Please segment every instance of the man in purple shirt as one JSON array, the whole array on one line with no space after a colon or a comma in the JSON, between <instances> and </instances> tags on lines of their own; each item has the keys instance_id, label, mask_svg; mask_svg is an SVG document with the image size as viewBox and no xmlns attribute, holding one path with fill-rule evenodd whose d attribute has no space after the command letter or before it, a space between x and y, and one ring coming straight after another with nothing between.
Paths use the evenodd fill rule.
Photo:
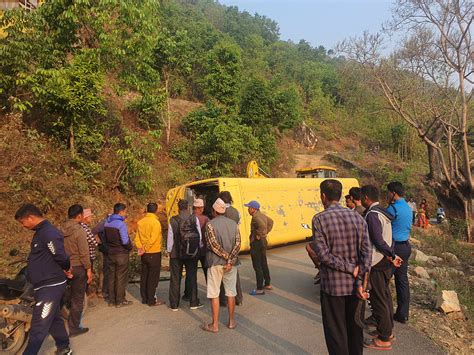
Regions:
<instances>
[{"instance_id":1,"label":"man in purple shirt","mask_svg":"<svg viewBox=\"0 0 474 355\"><path fill-rule=\"evenodd\" d=\"M355 211L342 207L339 202L342 195L342 185L338 180L328 179L322 182L320 186L321 200L326 210L314 216L312 223L314 248L320 262L321 286L321 305L324 333L329 354L363 354L363 329L355 323L355 311L360 298L366 299L368 295L363 288L363 280L366 273L370 271L372 252L366 223L362 217Z\"/></svg>"}]
</instances>

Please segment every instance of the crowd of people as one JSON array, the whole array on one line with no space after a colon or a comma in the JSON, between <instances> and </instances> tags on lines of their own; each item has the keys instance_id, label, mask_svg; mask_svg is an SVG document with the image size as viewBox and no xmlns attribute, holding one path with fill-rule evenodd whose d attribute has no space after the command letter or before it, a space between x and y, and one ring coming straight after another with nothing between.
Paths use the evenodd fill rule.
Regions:
<instances>
[{"instance_id":1,"label":"crowd of people","mask_svg":"<svg viewBox=\"0 0 474 355\"><path fill-rule=\"evenodd\" d=\"M241 221L240 213L232 204L232 195L227 191L221 191L212 206L212 216L204 215L204 200L196 197L192 203L192 214L187 200L178 201L179 213L169 219L167 237L163 238L162 227L157 215L158 205L150 202L146 207L146 215L137 223L137 230L133 243L125 222L127 208L122 202L114 205L112 213L92 227L92 211L76 204L68 208L68 219L58 229L45 219L39 209L31 204L21 205L14 218L26 228L34 231L28 263L28 278L35 290L35 304L29 339L24 354L37 354L48 332L56 340L57 354L70 354L69 338L86 333L89 329L82 326L82 314L87 286L92 282L95 268L99 276L99 291L110 307L125 307L133 304L126 296L131 251L135 248L141 260L140 290L141 302L151 307L165 305L165 301L155 297L160 278L163 239L166 239L166 254L169 258L170 281L168 306L171 311L178 311L181 301L189 302L191 311L204 306L198 298L197 285L198 263L201 264L207 286L207 297L211 301L212 321L201 326L204 331L218 333L219 308L226 306L228 310L228 329L234 329L237 325L234 317L235 305L242 305L243 299L238 269L241 238L238 225ZM320 196L325 210L313 216L312 225L312 241L305 247L319 272L315 282L320 284L322 317L326 344L330 354L361 354L364 347L383 350L390 350L394 339L393 320L404 323L408 320L410 296L408 277L408 262L411 252L409 237L413 222L413 211L404 198L404 186L397 181L387 184L389 206L384 209L380 204L379 190L373 185L351 188L344 207L340 202L343 186L338 180L326 179L320 184ZM250 232L250 254L256 277L256 288L250 291L250 295L259 296L272 289L271 278L266 256L267 238L273 227L273 220L261 212L258 200L245 204L252 218ZM60 314L66 288L71 307L67 331ZM356 320L365 314L359 312L369 298L372 313L362 324ZM397 297L397 306L394 313L389 283L394 275ZM185 289L181 295L182 268L186 270ZM367 328L371 340L364 340L363 328Z\"/></svg>"},{"instance_id":2,"label":"crowd of people","mask_svg":"<svg viewBox=\"0 0 474 355\"><path fill-rule=\"evenodd\" d=\"M57 347L56 354L72 354L68 339L88 332L89 328L82 326L82 316L86 291L92 281L95 269L98 279L98 294L112 307L120 308L132 305L132 301L125 298L129 275L130 254L135 247L141 262L140 287L141 303L150 307L164 305L165 301L155 297L160 277L162 253L162 227L157 215L158 207L157 203L148 203L145 216L138 221L136 235L132 242L126 222L126 204L116 203L112 213L92 227L92 211L77 204L70 206L67 213L68 219L57 228L50 223L36 206L29 204L22 205L15 214L15 219L24 227L34 231L28 263L27 276L34 289L35 304L29 338L24 354L37 354L48 333L54 338ZM203 307L198 297L197 275L199 262L206 278L207 296L211 301L212 321L201 326L202 330L214 333L218 331L219 307L227 306L229 315L228 328L233 329L237 326L234 317L235 304L242 305L243 299L238 270L241 239L238 226L242 220L239 211L232 206L232 195L227 191L222 191L212 206L212 217L204 216L204 199L195 198L192 205L192 213L189 212L189 202L183 199L178 202L179 214L170 218L166 242L166 254L169 258L170 281L169 294L169 307L171 311L178 311L181 300L189 302L191 311ZM251 217L250 252L256 275L256 289L249 291L250 295L261 295L272 288L266 255L267 243L266 239L273 226L273 221L260 211L260 203L251 200L246 206ZM70 303L70 313L66 328L60 312L63 302ZM185 288L182 297L180 291L183 267L186 271Z\"/></svg>"}]
</instances>

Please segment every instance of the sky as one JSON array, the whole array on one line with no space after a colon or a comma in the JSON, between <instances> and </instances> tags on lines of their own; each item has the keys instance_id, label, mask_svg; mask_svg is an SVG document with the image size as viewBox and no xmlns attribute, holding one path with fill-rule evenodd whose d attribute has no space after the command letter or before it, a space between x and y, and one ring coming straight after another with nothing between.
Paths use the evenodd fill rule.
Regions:
<instances>
[{"instance_id":1,"label":"sky","mask_svg":"<svg viewBox=\"0 0 474 355\"><path fill-rule=\"evenodd\" d=\"M390 14L393 4L392 0L219 0L220 3L230 6L237 6L241 11L245 10L252 14L257 13L273 19L279 24L281 39L286 40L290 39L294 42L304 39L314 46L322 45L327 49L333 48L338 42L350 37L361 35L364 31L377 32L383 23L390 19Z\"/></svg>"}]
</instances>

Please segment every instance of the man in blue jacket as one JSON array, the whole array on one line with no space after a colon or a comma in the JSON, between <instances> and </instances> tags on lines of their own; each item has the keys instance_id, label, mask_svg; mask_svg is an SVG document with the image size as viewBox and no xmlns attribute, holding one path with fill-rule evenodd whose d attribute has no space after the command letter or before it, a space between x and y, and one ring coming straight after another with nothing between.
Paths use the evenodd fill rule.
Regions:
<instances>
[{"instance_id":1,"label":"man in blue jacket","mask_svg":"<svg viewBox=\"0 0 474 355\"><path fill-rule=\"evenodd\" d=\"M35 232L31 244L31 251L28 258L27 279L33 285L35 304L33 311L32 322L27 346L23 354L36 355L39 351L45 338L49 332L55 340L57 349L56 354L72 354L69 345L69 339L60 311L60 303L66 287L66 277L72 277L69 258L64 249L64 238L60 231L45 219L39 209L31 204L25 204L20 207L15 215L15 219L24 227Z\"/></svg>"},{"instance_id":2,"label":"man in blue jacket","mask_svg":"<svg viewBox=\"0 0 474 355\"><path fill-rule=\"evenodd\" d=\"M108 217L104 227L105 240L108 248L109 281L108 288L109 299L108 300L109 306L121 307L131 305L133 301L129 301L125 298L128 281L128 276L129 254L132 249L132 244L129 237L127 225L125 223L125 214L126 206L122 203L118 203L114 205L114 213Z\"/></svg>"},{"instance_id":3,"label":"man in blue jacket","mask_svg":"<svg viewBox=\"0 0 474 355\"><path fill-rule=\"evenodd\" d=\"M409 242L409 238L412 226L412 210L404 198L405 191L403 185L399 182L391 182L387 185L388 195L388 199L390 204L386 211L395 217L392 223L392 235L394 243L394 252L404 261L400 267L394 269L395 281L397 297L397 309L393 317L394 320L404 324L408 320L409 314L410 293L408 277L408 261L411 254L411 246Z\"/></svg>"}]
</instances>

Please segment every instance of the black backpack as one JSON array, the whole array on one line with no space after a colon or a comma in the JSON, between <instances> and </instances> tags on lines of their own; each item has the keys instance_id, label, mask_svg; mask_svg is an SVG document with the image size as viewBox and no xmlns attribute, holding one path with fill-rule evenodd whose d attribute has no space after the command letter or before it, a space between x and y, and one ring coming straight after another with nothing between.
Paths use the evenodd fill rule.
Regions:
<instances>
[{"instance_id":1,"label":"black backpack","mask_svg":"<svg viewBox=\"0 0 474 355\"><path fill-rule=\"evenodd\" d=\"M180 238L181 236L180 245L180 257L183 259L190 259L194 258L199 257L200 247L200 233L199 233L196 221L196 216L192 215L190 217L182 222L180 228Z\"/></svg>"}]
</instances>

